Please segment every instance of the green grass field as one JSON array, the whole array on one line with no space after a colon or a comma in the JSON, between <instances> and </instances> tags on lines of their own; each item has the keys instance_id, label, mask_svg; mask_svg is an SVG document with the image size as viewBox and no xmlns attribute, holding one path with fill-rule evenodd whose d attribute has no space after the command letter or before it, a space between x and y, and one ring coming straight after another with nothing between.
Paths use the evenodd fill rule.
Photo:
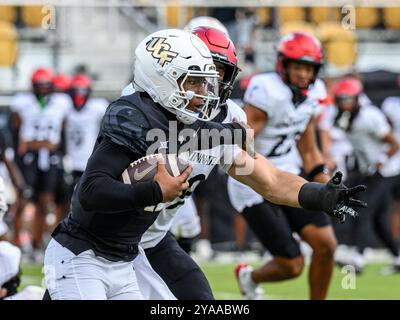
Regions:
<instances>
[{"instance_id":1,"label":"green grass field","mask_svg":"<svg viewBox=\"0 0 400 320\"><path fill-rule=\"evenodd\" d=\"M363 274L355 277L355 289L346 289L342 288L343 278L347 275L342 273L340 268L336 268L332 279L328 298L345 300L352 299L400 299L400 274L385 276L379 275L379 271L385 266L381 264L372 264L367 266ZM217 263L202 263L201 266L210 282L215 296L217 300L230 299L241 299L233 271L235 264ZM265 293L264 299L291 299L300 300L308 298L307 274L307 269L301 276L296 279L278 283L271 283L263 286ZM22 269L23 273L22 282L23 287L29 284L41 285L42 281L42 266L23 264Z\"/></svg>"}]
</instances>

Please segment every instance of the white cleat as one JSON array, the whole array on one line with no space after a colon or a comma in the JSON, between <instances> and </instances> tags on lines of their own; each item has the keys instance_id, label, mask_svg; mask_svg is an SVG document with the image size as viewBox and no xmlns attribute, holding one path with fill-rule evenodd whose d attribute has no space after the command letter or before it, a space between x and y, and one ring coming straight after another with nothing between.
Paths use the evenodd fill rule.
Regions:
<instances>
[{"instance_id":1,"label":"white cleat","mask_svg":"<svg viewBox=\"0 0 400 320\"><path fill-rule=\"evenodd\" d=\"M249 300L260 300L262 297L264 292L262 288L256 283L251 279L251 275L253 268L246 264L238 264L235 269L235 272L239 287L244 299Z\"/></svg>"}]
</instances>

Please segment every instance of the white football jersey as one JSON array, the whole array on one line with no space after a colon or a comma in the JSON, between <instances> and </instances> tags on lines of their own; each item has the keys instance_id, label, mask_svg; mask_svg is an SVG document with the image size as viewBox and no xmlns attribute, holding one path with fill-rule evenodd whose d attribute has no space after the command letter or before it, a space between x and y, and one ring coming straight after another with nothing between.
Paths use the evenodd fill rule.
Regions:
<instances>
[{"instance_id":1,"label":"white football jersey","mask_svg":"<svg viewBox=\"0 0 400 320\"><path fill-rule=\"evenodd\" d=\"M193 238L199 235L201 231L200 219L197 212L194 201L192 197L186 199L184 204L180 207L176 213L170 230L173 235L177 238Z\"/></svg>"},{"instance_id":2,"label":"white football jersey","mask_svg":"<svg viewBox=\"0 0 400 320\"><path fill-rule=\"evenodd\" d=\"M385 145L382 140L391 130L390 126L383 112L378 108L372 105L365 105L361 107L359 112L353 121L350 131L345 131L346 136L352 145L354 153L358 163L360 172L367 175L375 173L376 169L375 165L382 160L382 156L384 155ZM332 118L335 119L337 112L337 108L336 111Z\"/></svg>"},{"instance_id":3,"label":"white football jersey","mask_svg":"<svg viewBox=\"0 0 400 320\"><path fill-rule=\"evenodd\" d=\"M245 93L244 101L265 112L268 116L267 123L255 139L255 150L266 157L276 167L282 170L296 174L300 173L302 163L297 150L296 144L298 139L304 132L311 119L321 111L321 101L326 99L326 89L324 84L321 80L317 79L315 83L309 90L307 99L296 107L292 101L292 93L288 86L283 82L277 73L273 72L253 76ZM242 212L245 207L249 207L264 202L263 197L247 186L230 177L228 178L228 194L232 205L238 212Z\"/></svg>"},{"instance_id":4,"label":"white football jersey","mask_svg":"<svg viewBox=\"0 0 400 320\"><path fill-rule=\"evenodd\" d=\"M315 83L309 90L307 99L296 107L292 101L292 93L288 86L283 82L277 73L273 72L253 76L245 93L244 101L263 111L269 116L266 124L255 140L255 150L269 159L273 165L282 170L298 174L300 173L299 163L296 153L296 143L298 139L305 130L309 122L320 110L320 101L326 99L326 89L324 84L321 80L317 79Z\"/></svg>"},{"instance_id":5,"label":"white football jersey","mask_svg":"<svg viewBox=\"0 0 400 320\"><path fill-rule=\"evenodd\" d=\"M399 144L400 142L400 97L388 97L383 101L382 106L382 110L391 122L393 127L393 132ZM400 151L399 151L388 160L380 170L381 174L386 177L398 175L400 174Z\"/></svg>"},{"instance_id":6,"label":"white football jersey","mask_svg":"<svg viewBox=\"0 0 400 320\"><path fill-rule=\"evenodd\" d=\"M135 91L132 83L131 83L128 85L122 90L121 95L121 96L125 96L133 94Z\"/></svg>"},{"instance_id":7,"label":"white football jersey","mask_svg":"<svg viewBox=\"0 0 400 320\"><path fill-rule=\"evenodd\" d=\"M190 195L201 181L207 178L214 167L219 164L222 169L227 172L231 166L235 158L241 150L237 145L221 145L211 149L197 150L186 156L182 155L182 157L189 161L193 168L192 172L188 180L190 185L188 195ZM161 211L153 224L143 235L139 245L145 249L150 248L155 246L163 239L165 235L171 228L178 209L186 202L179 198L169 203L161 204ZM232 101L228 100L228 113L223 122L227 123L231 122L235 118L240 121L247 122L246 116L243 110Z\"/></svg>"},{"instance_id":8,"label":"white football jersey","mask_svg":"<svg viewBox=\"0 0 400 320\"><path fill-rule=\"evenodd\" d=\"M66 120L65 136L66 140L66 152L69 156L71 160L72 170L79 171L84 171L86 167L87 161L93 150L99 131L102 118L109 104L107 100L100 98L90 98L82 109L78 111L74 108L68 113Z\"/></svg>"},{"instance_id":9,"label":"white football jersey","mask_svg":"<svg viewBox=\"0 0 400 320\"><path fill-rule=\"evenodd\" d=\"M62 126L66 115L72 110L72 101L68 95L61 93L55 93L51 94L47 105L42 109L36 97L33 93L20 93L15 96L11 104L11 110L18 113L21 119L20 138L25 141L48 141L54 144L59 144L61 137Z\"/></svg>"},{"instance_id":10,"label":"white football jersey","mask_svg":"<svg viewBox=\"0 0 400 320\"><path fill-rule=\"evenodd\" d=\"M337 114L337 110L335 105L331 105L326 107L323 113L318 126L322 130L326 130L328 133L331 140L331 146L330 144L329 154L332 159L337 164L337 169L343 173L345 178L347 173L346 164L346 156L352 155L353 148L346 135L344 131L334 126L333 125L334 119Z\"/></svg>"}]
</instances>

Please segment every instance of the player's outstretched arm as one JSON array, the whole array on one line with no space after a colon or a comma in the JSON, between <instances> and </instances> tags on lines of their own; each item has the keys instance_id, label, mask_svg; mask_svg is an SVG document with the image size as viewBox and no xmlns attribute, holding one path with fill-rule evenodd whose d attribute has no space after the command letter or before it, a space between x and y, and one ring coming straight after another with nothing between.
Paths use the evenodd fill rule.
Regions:
<instances>
[{"instance_id":1,"label":"player's outstretched arm","mask_svg":"<svg viewBox=\"0 0 400 320\"><path fill-rule=\"evenodd\" d=\"M321 210L339 219L343 223L347 214L354 217L358 214L352 207L366 207L365 203L354 198L359 192L367 190L365 186L358 186L348 189L342 182L342 174L338 173L326 184L312 182L308 182L302 178L296 175L282 171L274 167L266 158L261 155L257 154L255 159L251 158L246 152L242 152L236 157L234 165L230 168L229 173L232 177L252 188L266 199L274 203L284 205L295 207L301 207L311 210ZM241 174L245 165L247 169L248 174Z\"/></svg>"},{"instance_id":2,"label":"player's outstretched arm","mask_svg":"<svg viewBox=\"0 0 400 320\"><path fill-rule=\"evenodd\" d=\"M249 186L266 199L274 203L295 207L301 207L298 200L298 195L301 188L307 181L300 177L280 170L275 167L264 157L257 153L255 160L245 152L242 152L236 157L234 165L230 168L229 173L235 179ZM247 172L246 174L242 174L242 172Z\"/></svg>"}]
</instances>

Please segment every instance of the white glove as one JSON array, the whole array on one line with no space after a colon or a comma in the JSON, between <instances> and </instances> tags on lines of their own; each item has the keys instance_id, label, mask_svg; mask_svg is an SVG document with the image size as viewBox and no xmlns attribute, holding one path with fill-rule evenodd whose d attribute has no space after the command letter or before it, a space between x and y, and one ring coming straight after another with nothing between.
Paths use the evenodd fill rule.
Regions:
<instances>
[{"instance_id":1,"label":"white glove","mask_svg":"<svg viewBox=\"0 0 400 320\"><path fill-rule=\"evenodd\" d=\"M2 177L0 177L0 221L2 221L4 216L8 209L8 206L6 201L5 190L5 186Z\"/></svg>"}]
</instances>

